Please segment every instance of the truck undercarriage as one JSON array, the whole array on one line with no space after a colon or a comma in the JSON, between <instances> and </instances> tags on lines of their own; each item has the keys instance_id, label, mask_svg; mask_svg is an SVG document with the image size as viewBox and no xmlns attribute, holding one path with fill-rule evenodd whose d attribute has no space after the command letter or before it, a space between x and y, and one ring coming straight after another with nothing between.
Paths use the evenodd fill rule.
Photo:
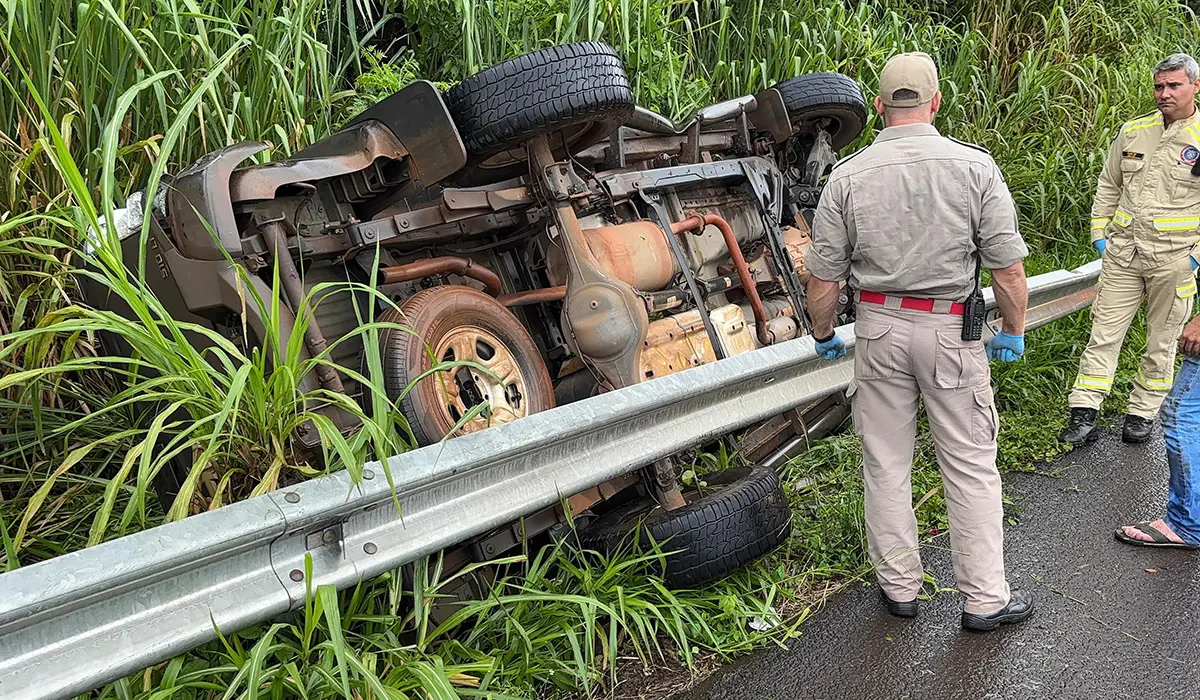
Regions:
<instances>
[{"instance_id":1,"label":"truck undercarriage","mask_svg":"<svg viewBox=\"0 0 1200 700\"><path fill-rule=\"evenodd\" d=\"M426 445L811 333L804 297L809 228L825 174L866 123L865 104L856 84L845 76L827 73L798 76L756 94L708 106L680 125L637 105L617 54L602 43L553 46L486 69L442 94L429 82L417 81L361 114L340 131L279 162L243 165L268 145L244 142L209 154L171 179L154 204L146 252L147 283L176 318L210 327L245 347L260 346L272 327L265 309L245 305L238 266L265 299L277 274L284 302L277 326L284 337L305 316L304 357L329 356L301 384L368 400L354 373L366 374L362 326L367 319L395 325L379 334L385 392L407 421L416 445ZM706 492L682 486L673 460L662 460L450 551L449 569L501 555L530 536L561 533L573 517L586 546L610 548L639 522L656 535L673 530L684 551L666 573L676 585L696 585L744 564L785 541L791 530L790 509L771 468L844 420L845 398L837 396L769 420L744 435L740 446L748 466L708 476ZM678 531L696 511L728 511L736 500L743 515L715 528ZM124 261L137 265L142 202L134 197L128 205L139 225L121 231ZM332 294L317 304L305 303L318 290L347 282L372 287L390 301L366 294ZM93 285L85 289L94 305L128 312ZM186 463L159 479L159 493L173 494ZM329 415L344 431L355 430L353 420L331 405ZM300 449L318 448L316 432L297 431ZM848 291L840 300L841 323L853 312Z\"/></svg>"}]
</instances>

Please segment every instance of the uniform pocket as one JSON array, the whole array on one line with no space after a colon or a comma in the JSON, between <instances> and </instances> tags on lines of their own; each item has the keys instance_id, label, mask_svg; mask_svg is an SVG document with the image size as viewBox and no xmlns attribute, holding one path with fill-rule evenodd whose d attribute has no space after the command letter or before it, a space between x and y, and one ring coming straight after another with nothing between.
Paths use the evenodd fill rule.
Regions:
<instances>
[{"instance_id":1,"label":"uniform pocket","mask_svg":"<svg viewBox=\"0 0 1200 700\"><path fill-rule=\"evenodd\" d=\"M1095 294L1097 299L1101 295L1107 275L1106 272L1106 267L1110 265L1109 250L1108 247L1101 257L1101 269L1095 287ZM1095 320L1096 308L1095 299L1093 299L1093 303L1089 304L1088 309L1089 316L1093 321Z\"/></svg>"},{"instance_id":2,"label":"uniform pocket","mask_svg":"<svg viewBox=\"0 0 1200 700\"><path fill-rule=\"evenodd\" d=\"M1178 163L1168 169L1168 183L1171 188L1170 195L1175 206L1189 207L1194 205L1197 197L1200 193L1200 178L1191 174L1191 166L1183 163Z\"/></svg>"},{"instance_id":3,"label":"uniform pocket","mask_svg":"<svg viewBox=\"0 0 1200 700\"><path fill-rule=\"evenodd\" d=\"M935 353L934 382L936 389L952 389L979 384L987 375L987 366L983 344L979 341L965 341L961 339L961 330L938 330L937 335L937 345Z\"/></svg>"},{"instance_id":4,"label":"uniform pocket","mask_svg":"<svg viewBox=\"0 0 1200 700\"><path fill-rule=\"evenodd\" d=\"M1122 184L1124 189L1128 192L1136 192L1144 171L1145 164L1143 160L1126 158L1121 161Z\"/></svg>"},{"instance_id":5,"label":"uniform pocket","mask_svg":"<svg viewBox=\"0 0 1200 700\"><path fill-rule=\"evenodd\" d=\"M1175 297L1168 317L1167 324L1169 328L1179 328L1189 319L1193 310L1197 293L1197 280L1190 268L1190 258L1184 258L1182 262L1186 269L1186 274L1179 276L1175 292Z\"/></svg>"},{"instance_id":6,"label":"uniform pocket","mask_svg":"<svg viewBox=\"0 0 1200 700\"><path fill-rule=\"evenodd\" d=\"M974 401L974 408L972 418L972 438L978 444L992 443L998 439L998 431L999 423L998 414L995 404L993 392L990 384L975 389L973 393Z\"/></svg>"},{"instance_id":7,"label":"uniform pocket","mask_svg":"<svg viewBox=\"0 0 1200 700\"><path fill-rule=\"evenodd\" d=\"M892 334L892 325L860 321L855 323L855 378L860 379L878 379L891 377L895 373L896 367L895 351Z\"/></svg>"},{"instance_id":8,"label":"uniform pocket","mask_svg":"<svg viewBox=\"0 0 1200 700\"><path fill-rule=\"evenodd\" d=\"M858 389L858 384L856 379L852 378L845 392L846 399L850 402L850 411L852 419L852 425L854 433L861 438L862 434L859 401L854 400L854 396Z\"/></svg>"}]
</instances>

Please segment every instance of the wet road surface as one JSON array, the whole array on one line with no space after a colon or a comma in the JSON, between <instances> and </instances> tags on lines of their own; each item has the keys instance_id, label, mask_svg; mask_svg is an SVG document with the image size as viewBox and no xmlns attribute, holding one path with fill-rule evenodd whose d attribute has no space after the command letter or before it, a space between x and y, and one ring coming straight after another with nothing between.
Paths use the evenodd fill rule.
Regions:
<instances>
[{"instance_id":1,"label":"wet road surface","mask_svg":"<svg viewBox=\"0 0 1200 700\"><path fill-rule=\"evenodd\" d=\"M960 629L961 597L946 591L923 603L918 617L908 620L892 617L883 610L876 585L856 585L834 596L801 627L802 636L788 642L789 649L768 649L734 663L674 700L776 699L781 700L824 699L1081 699L1200 698L1200 552L1132 547L1115 541L1111 531L1121 523L1159 517L1165 506L1167 467L1161 433L1157 426L1151 440L1143 446L1124 445L1116 432L1107 432L1095 445L1067 456L1058 466L1061 475L1004 474L1005 492L1018 508L1019 523L1006 527L1006 559L1011 586L1033 590L1036 608L1029 621L981 635ZM922 561L943 587L954 587L945 536L922 550Z\"/></svg>"}]
</instances>

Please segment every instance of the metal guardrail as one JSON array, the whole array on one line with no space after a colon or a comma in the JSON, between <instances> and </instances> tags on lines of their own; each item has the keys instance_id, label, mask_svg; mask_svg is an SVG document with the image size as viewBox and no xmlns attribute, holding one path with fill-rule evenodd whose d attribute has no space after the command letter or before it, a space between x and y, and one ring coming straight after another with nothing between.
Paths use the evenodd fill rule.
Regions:
<instances>
[{"instance_id":1,"label":"metal guardrail","mask_svg":"<svg viewBox=\"0 0 1200 700\"><path fill-rule=\"evenodd\" d=\"M1096 285L1101 269L1101 261L1097 259L1073 270L1058 270L1029 278L1029 299L1026 317L1026 330L1032 330L1090 306L1096 295ZM986 300L989 310L988 325L994 333L998 328L993 290L989 287L984 290Z\"/></svg>"},{"instance_id":2,"label":"metal guardrail","mask_svg":"<svg viewBox=\"0 0 1200 700\"><path fill-rule=\"evenodd\" d=\"M68 698L142 669L215 639L214 623L224 634L302 606L305 594L305 555L313 557L313 585L330 584L345 588L499 526L659 459L846 388L852 374L851 356L833 363L817 359L811 338L804 337L591 398L366 466L367 479L355 486L344 471L0 575L0 697L11 700ZM1030 327L1042 325L1091 303L1099 262L1071 271L1059 271L1030 278ZM396 513L384 468L392 473L402 512ZM853 324L837 329L851 350L854 342Z\"/></svg>"}]
</instances>

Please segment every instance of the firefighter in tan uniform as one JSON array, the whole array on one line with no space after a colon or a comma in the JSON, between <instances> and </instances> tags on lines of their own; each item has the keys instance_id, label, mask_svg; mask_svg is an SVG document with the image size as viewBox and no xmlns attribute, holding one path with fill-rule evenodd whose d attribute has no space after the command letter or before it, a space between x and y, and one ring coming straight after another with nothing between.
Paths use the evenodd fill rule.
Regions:
<instances>
[{"instance_id":1,"label":"firefighter in tan uniform","mask_svg":"<svg viewBox=\"0 0 1200 700\"><path fill-rule=\"evenodd\" d=\"M884 68L875 105L887 124L871 146L841 161L829 175L813 224L813 247L805 262L811 274L808 291L817 352L829 360L845 354L845 346L832 327L840 280L849 280L856 299L854 379L849 390L855 428L862 439L866 526L869 551L887 610L908 618L918 613L917 596L924 578L910 481L919 401L923 397L943 480L949 516L953 568L964 602L961 626L984 631L1026 619L1034 605L1028 591L1009 590L1004 568L1001 481L995 462L998 426L987 356L1011 361L1021 357L1027 296L1022 260L1029 252L1018 232L1015 206L995 161L983 149L941 136L931 123L941 101L935 64L927 54L915 53L896 56ZM978 288L978 262L991 270L1005 330L985 343L963 330L967 303Z\"/></svg>"},{"instance_id":2,"label":"firefighter in tan uniform","mask_svg":"<svg viewBox=\"0 0 1200 700\"><path fill-rule=\"evenodd\" d=\"M1148 300L1146 348L1139 365L1123 425L1123 440L1137 444L1148 439L1158 408L1172 385L1177 339L1191 315L1197 290L1194 273L1200 220L1200 118L1194 101L1200 86L1200 71L1194 58L1176 53L1158 65L1154 72L1154 89L1158 110L1125 123L1111 145L1106 163L1099 177L1092 209L1091 238L1103 258L1097 297L1092 307L1092 330L1069 401L1070 422L1060 439L1075 446L1096 440L1096 413L1110 390L1125 334L1144 297Z\"/></svg>"}]
</instances>

